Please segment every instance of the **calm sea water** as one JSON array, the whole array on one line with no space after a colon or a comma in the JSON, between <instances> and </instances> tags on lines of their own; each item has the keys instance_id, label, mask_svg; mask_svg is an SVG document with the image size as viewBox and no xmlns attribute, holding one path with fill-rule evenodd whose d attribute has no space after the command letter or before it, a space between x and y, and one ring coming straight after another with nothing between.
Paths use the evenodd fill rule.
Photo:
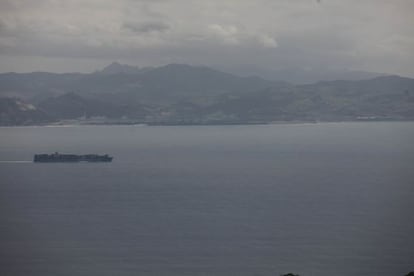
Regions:
<instances>
[{"instance_id":1,"label":"calm sea water","mask_svg":"<svg viewBox=\"0 0 414 276\"><path fill-rule=\"evenodd\" d=\"M0 128L0 276L52 276L209 275L277 275L289 272L298 273L302 276L362 275L367 276L404 275L414 268L414 123L346 123L246 126L189 126L167 127L110 126L46 127ZM67 153L107 153L115 157L113 163L37 164L29 162L35 153L46 153L56 151Z\"/></svg>"}]
</instances>

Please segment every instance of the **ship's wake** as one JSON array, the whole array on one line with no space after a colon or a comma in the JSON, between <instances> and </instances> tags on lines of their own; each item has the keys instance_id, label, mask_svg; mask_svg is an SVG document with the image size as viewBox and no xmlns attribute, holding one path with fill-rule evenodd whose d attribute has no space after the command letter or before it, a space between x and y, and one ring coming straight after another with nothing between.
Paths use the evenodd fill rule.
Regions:
<instances>
[{"instance_id":1,"label":"ship's wake","mask_svg":"<svg viewBox=\"0 0 414 276\"><path fill-rule=\"evenodd\" d=\"M33 161L25 160L0 160L0 163L33 163Z\"/></svg>"}]
</instances>

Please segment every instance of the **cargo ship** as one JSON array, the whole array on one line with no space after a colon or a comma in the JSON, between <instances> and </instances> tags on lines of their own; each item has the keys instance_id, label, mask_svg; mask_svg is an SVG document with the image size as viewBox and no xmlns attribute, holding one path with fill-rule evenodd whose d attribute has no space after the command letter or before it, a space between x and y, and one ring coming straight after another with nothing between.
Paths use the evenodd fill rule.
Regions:
<instances>
[{"instance_id":1,"label":"cargo ship","mask_svg":"<svg viewBox=\"0 0 414 276\"><path fill-rule=\"evenodd\" d=\"M35 154L34 157L33 161L36 162L90 162L111 162L113 158L107 154L103 155L91 154L82 155L68 154L61 154L57 152L56 152L52 154Z\"/></svg>"}]
</instances>

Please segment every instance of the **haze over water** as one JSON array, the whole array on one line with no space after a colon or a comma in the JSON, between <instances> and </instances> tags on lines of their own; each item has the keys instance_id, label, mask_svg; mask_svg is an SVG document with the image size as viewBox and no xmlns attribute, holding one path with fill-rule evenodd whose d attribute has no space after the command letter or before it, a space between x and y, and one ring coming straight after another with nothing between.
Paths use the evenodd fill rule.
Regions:
<instances>
[{"instance_id":1,"label":"haze over water","mask_svg":"<svg viewBox=\"0 0 414 276\"><path fill-rule=\"evenodd\" d=\"M414 169L414 123L380 122L376 123L339 123L245 126L188 126L166 127L119 126L43 127L0 128L0 274L13 276L98 275L275 275L292 272L305 276L359 275L374 276L404 275L414 269ZM37 153L56 152L81 154L94 153L114 155L113 163L37 164L27 162Z\"/></svg>"}]
</instances>

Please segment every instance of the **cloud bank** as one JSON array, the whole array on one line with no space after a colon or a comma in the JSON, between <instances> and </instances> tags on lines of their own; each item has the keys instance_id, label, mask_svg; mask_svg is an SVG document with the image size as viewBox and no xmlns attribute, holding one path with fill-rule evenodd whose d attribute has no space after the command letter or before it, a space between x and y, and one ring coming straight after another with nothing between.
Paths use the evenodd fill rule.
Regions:
<instances>
[{"instance_id":1,"label":"cloud bank","mask_svg":"<svg viewBox=\"0 0 414 276\"><path fill-rule=\"evenodd\" d=\"M170 63L183 63L230 67L247 66L276 69L295 68L310 70L332 70L343 69L372 71L414 76L414 2L409 0L346 0L299 0L295 1L281 0L232 0L222 1L158 0L154 1L142 0L4 0L0 2L0 71L91 71L114 60L140 66L159 65Z\"/></svg>"}]
</instances>

